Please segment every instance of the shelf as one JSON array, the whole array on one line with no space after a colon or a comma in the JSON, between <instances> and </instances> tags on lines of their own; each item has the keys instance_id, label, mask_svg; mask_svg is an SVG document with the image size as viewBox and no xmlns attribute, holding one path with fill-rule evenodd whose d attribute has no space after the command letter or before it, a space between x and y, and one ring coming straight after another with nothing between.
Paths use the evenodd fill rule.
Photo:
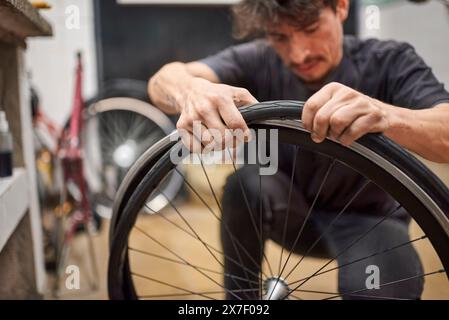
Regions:
<instances>
[{"instance_id":1,"label":"shelf","mask_svg":"<svg viewBox=\"0 0 449 320\"><path fill-rule=\"evenodd\" d=\"M25 38L35 36L52 36L52 27L27 0L0 0L0 41L16 43L24 43Z\"/></svg>"},{"instance_id":2,"label":"shelf","mask_svg":"<svg viewBox=\"0 0 449 320\"><path fill-rule=\"evenodd\" d=\"M0 178L0 252L24 215L29 206L29 202L28 181L25 169L21 168L16 168L12 177L6 178Z\"/></svg>"}]
</instances>

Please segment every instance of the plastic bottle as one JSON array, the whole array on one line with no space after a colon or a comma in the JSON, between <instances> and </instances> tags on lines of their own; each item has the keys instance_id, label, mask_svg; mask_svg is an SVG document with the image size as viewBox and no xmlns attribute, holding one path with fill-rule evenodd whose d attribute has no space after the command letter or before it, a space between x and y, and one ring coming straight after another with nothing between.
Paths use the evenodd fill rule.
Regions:
<instances>
[{"instance_id":1,"label":"plastic bottle","mask_svg":"<svg viewBox=\"0 0 449 320\"><path fill-rule=\"evenodd\" d=\"M12 157L13 149L13 143L12 136L9 130L9 126L7 121L5 111L0 111L0 178L7 177L11 176L13 171L13 161Z\"/></svg>"}]
</instances>

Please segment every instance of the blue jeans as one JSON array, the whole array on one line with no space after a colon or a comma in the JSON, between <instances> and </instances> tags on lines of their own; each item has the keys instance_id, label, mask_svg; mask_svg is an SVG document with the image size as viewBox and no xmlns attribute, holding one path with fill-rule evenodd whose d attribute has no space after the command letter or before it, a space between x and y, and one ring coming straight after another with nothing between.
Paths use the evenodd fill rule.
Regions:
<instances>
[{"instance_id":1,"label":"blue jeans","mask_svg":"<svg viewBox=\"0 0 449 320\"><path fill-rule=\"evenodd\" d=\"M290 178L279 171L276 175L263 177L262 192L260 192L259 179L256 166L246 166L238 170L239 180L236 174L231 175L227 180L222 201L223 213L221 227L221 238L225 257L224 262L224 283L227 290L236 290L233 294L227 293L226 299L257 299L257 291L245 290L257 288L258 275L263 257L259 237L265 240L270 239L283 246L287 252L291 250L298 254L304 254L323 232L326 234L307 255L329 259L335 257L340 268L338 272L338 289L343 299L366 299L379 297L410 299L419 299L423 290L424 278L415 276L422 274L423 270L419 257L411 244L350 264L350 262L410 241L408 230L409 221L392 217L386 219L359 241L355 241L382 219L382 215L371 215L348 211L335 220L329 230L325 232L337 213L314 210L305 225L299 241L293 246L307 215L309 205L301 193L295 187L292 193L286 235L283 242L283 232L287 208ZM367 289L367 279L373 272L368 266L378 267L380 289ZM307 280L309 286L315 281L324 281L327 276L336 274L331 272ZM417 278L389 285L383 284L411 277ZM246 195L246 201L241 190L240 183L242 183ZM262 212L262 230L258 227ZM250 207L251 216L246 204L247 200ZM303 273L302 279L311 275ZM301 293L296 291L295 295L301 297ZM284 277L289 270L283 272ZM277 271L277 264L273 267ZM241 244L238 246L235 239ZM348 294L355 291L361 292Z\"/></svg>"}]
</instances>

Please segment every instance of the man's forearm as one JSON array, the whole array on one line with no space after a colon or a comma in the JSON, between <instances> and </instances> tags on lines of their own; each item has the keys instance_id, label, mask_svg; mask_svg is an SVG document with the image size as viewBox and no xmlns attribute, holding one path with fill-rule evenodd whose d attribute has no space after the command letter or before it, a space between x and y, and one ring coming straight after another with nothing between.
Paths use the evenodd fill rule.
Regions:
<instances>
[{"instance_id":1,"label":"man's forearm","mask_svg":"<svg viewBox=\"0 0 449 320\"><path fill-rule=\"evenodd\" d=\"M418 110L414 110L396 107L384 104L385 110L391 114L389 129L384 132L385 135L406 148L432 161L438 162L449 163L449 104L442 104L430 109Z\"/></svg>"},{"instance_id":2,"label":"man's forearm","mask_svg":"<svg viewBox=\"0 0 449 320\"><path fill-rule=\"evenodd\" d=\"M181 112L179 102L181 99L183 92L187 90L189 83L193 76L189 74L184 64L175 62L166 65L157 72L150 80L148 84L148 90L149 96L153 104L154 104L163 111L169 114L175 114Z\"/></svg>"}]
</instances>

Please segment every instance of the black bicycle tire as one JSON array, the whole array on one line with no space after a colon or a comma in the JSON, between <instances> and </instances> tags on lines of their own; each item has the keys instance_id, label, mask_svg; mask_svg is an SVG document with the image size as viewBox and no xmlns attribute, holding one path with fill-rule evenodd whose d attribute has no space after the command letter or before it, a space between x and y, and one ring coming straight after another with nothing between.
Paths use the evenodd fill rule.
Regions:
<instances>
[{"instance_id":1,"label":"black bicycle tire","mask_svg":"<svg viewBox=\"0 0 449 320\"><path fill-rule=\"evenodd\" d=\"M173 131L175 127L171 120L149 103L133 97L117 96L108 98L100 99L88 106L85 110L85 121L93 117L94 118L97 114L101 114L106 112L121 111L134 113L139 115L154 123L155 126L159 127L162 133L167 134ZM176 186L179 192L181 186ZM89 158L87 154L85 158ZM122 104L119 102L123 100Z\"/></svg>"},{"instance_id":2,"label":"black bicycle tire","mask_svg":"<svg viewBox=\"0 0 449 320\"><path fill-rule=\"evenodd\" d=\"M398 167L413 180L419 182L420 187L433 199L445 214L449 217L449 192L442 182L421 163L406 151L382 135L376 134L370 134L357 141L362 145L375 152L394 165ZM146 196L145 192L151 183L156 184L159 178L156 173L162 174L161 168L168 160L169 154L166 152L150 170L146 172L138 170L134 171L145 175L128 201L122 202L127 204L116 212L125 212L124 219L116 219L116 224L111 230L111 252L118 249L115 243L127 241L127 235L121 234L116 231L132 227L134 220L125 213L132 212L132 206L138 206L140 198ZM258 104L241 109L245 120L250 124L256 120L300 118L302 108L302 103L295 101L277 101ZM109 293L111 298L125 298L122 292L127 291L127 298L135 298L135 293L128 282L123 280L121 285L114 287L114 277L121 273L113 268L120 268L120 261L117 261L117 255L111 255L111 261L108 276ZM434 246L436 241L438 247L442 247L442 242L447 247L449 242L447 230L443 232L434 232L431 241ZM310 144L314 150L322 148L322 152L331 145L338 148L344 148L333 142L328 141L317 146L309 139ZM444 255L439 251L439 255L446 270L449 270L449 254ZM121 262L126 272L129 267L126 255L121 257ZM438 228L438 223L434 222L428 222L424 229L429 230L433 228ZM138 173L134 177L134 184L139 177ZM172 147L175 142L166 144ZM153 155L152 164L157 156Z\"/></svg>"}]
</instances>

